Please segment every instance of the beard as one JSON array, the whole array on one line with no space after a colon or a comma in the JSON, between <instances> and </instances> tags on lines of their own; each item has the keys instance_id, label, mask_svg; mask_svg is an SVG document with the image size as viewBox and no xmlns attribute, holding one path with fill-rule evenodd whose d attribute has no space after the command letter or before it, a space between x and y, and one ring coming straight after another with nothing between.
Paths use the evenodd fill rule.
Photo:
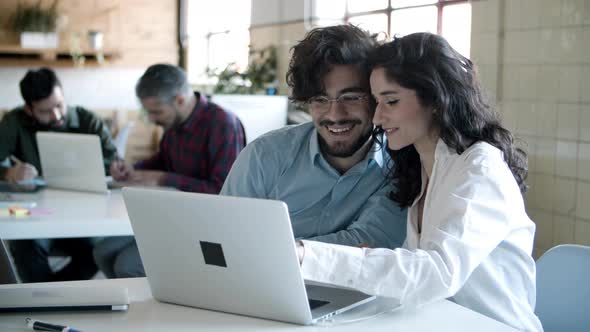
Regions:
<instances>
[{"instance_id":1,"label":"beard","mask_svg":"<svg viewBox=\"0 0 590 332\"><path fill-rule=\"evenodd\" d=\"M372 128L369 126L366 131L361 134L358 139L349 144L345 142L339 142L335 144L331 145L323 138L321 134L318 134L318 140L319 146L321 151L327 155L334 157L341 158L346 158L350 157L365 145L365 144L370 138L372 134ZM356 125L361 125L361 122L357 120L347 120L343 121L339 121L337 124L344 125L342 124L352 123ZM325 120L320 122L320 126L326 126L336 124L335 122Z\"/></svg>"},{"instance_id":2,"label":"beard","mask_svg":"<svg viewBox=\"0 0 590 332\"><path fill-rule=\"evenodd\" d=\"M184 122L181 111L178 108L174 107L174 109L175 115L173 120L169 127L164 129L173 129L178 127L182 125Z\"/></svg>"},{"instance_id":3,"label":"beard","mask_svg":"<svg viewBox=\"0 0 590 332\"><path fill-rule=\"evenodd\" d=\"M178 127L184 122L182 118L182 115L179 109L173 106L173 110L174 114L173 119L169 122L160 121L156 121L155 124L162 127L165 131L177 128Z\"/></svg>"},{"instance_id":4,"label":"beard","mask_svg":"<svg viewBox=\"0 0 590 332\"><path fill-rule=\"evenodd\" d=\"M53 121L48 123L42 123L35 119L36 125L37 128L42 131L64 131L66 128L66 121L65 117L61 119L63 119L63 123L60 124L61 120L57 121Z\"/></svg>"}]
</instances>

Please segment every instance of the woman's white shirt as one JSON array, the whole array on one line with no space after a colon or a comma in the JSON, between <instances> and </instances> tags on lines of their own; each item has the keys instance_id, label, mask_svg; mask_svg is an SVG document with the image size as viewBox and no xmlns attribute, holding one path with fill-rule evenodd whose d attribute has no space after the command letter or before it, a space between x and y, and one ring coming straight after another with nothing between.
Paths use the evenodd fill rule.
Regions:
<instances>
[{"instance_id":1,"label":"woman's white shirt","mask_svg":"<svg viewBox=\"0 0 590 332\"><path fill-rule=\"evenodd\" d=\"M439 140L436 147L433 171L429 180L424 206L421 233L417 229L417 203L424 191L424 186L408 212L407 237L403 247L393 250L348 247L304 240L305 253L302 265L302 275L306 279L354 288L369 294L397 298L405 305L416 306L446 298L475 311L524 331L542 331L542 327L534 312L536 291L535 286L535 263L531 256L536 225L527 216L519 188L499 149L482 142L474 144L460 155L449 149L443 141Z\"/></svg>"}]
</instances>

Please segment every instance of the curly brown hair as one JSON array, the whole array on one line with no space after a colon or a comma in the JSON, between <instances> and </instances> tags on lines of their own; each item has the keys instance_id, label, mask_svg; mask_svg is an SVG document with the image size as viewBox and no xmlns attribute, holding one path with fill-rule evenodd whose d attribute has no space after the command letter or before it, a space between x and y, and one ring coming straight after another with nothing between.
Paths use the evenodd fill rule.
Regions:
<instances>
[{"instance_id":1,"label":"curly brown hair","mask_svg":"<svg viewBox=\"0 0 590 332\"><path fill-rule=\"evenodd\" d=\"M323 78L331 69L335 65L359 65L362 73L367 76L362 79L367 82L367 90L369 73L367 60L370 52L378 45L375 36L353 25L339 25L312 29L304 39L292 48L292 56L286 76L287 83L292 89L290 100L301 104L306 102L312 97L325 93L325 89L323 85Z\"/></svg>"}]
</instances>

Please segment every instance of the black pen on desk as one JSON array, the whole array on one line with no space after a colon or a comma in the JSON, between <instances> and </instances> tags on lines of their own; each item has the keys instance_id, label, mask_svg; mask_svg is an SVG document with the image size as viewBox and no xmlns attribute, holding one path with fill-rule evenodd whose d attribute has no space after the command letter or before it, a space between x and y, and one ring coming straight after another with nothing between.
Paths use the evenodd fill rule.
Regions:
<instances>
[{"instance_id":1,"label":"black pen on desk","mask_svg":"<svg viewBox=\"0 0 590 332\"><path fill-rule=\"evenodd\" d=\"M26 318L25 320L27 327L35 331L59 332L83 332L78 330L65 326L48 323L29 318Z\"/></svg>"}]
</instances>

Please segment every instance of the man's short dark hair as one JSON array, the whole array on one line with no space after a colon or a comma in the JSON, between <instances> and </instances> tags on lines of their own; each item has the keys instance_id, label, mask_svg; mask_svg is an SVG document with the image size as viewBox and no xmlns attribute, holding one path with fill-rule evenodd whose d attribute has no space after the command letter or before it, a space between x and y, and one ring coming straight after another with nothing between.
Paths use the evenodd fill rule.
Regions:
<instances>
[{"instance_id":1,"label":"man's short dark hair","mask_svg":"<svg viewBox=\"0 0 590 332\"><path fill-rule=\"evenodd\" d=\"M178 67L168 64L156 64L149 67L139 80L136 86L136 96L141 99L151 97L156 97L160 98L162 102L171 103L174 97L178 95L184 95L192 93L191 87L188 82L187 77L184 71Z\"/></svg>"},{"instance_id":2,"label":"man's short dark hair","mask_svg":"<svg viewBox=\"0 0 590 332\"><path fill-rule=\"evenodd\" d=\"M27 105L31 106L33 102L39 101L48 97L52 94L55 87L62 87L61 83L56 74L52 69L44 67L37 70L29 70L20 82L20 89L22 97Z\"/></svg>"},{"instance_id":3,"label":"man's short dark hair","mask_svg":"<svg viewBox=\"0 0 590 332\"><path fill-rule=\"evenodd\" d=\"M286 76L287 84L292 88L291 99L296 102L303 103L307 101L312 97L325 93L325 88L322 80L334 65L359 65L359 69L367 76L362 78L368 82L368 70L367 59L370 53L378 44L374 36L363 30L352 25L338 25L313 29L306 35L304 39L292 48L292 56Z\"/></svg>"}]
</instances>

